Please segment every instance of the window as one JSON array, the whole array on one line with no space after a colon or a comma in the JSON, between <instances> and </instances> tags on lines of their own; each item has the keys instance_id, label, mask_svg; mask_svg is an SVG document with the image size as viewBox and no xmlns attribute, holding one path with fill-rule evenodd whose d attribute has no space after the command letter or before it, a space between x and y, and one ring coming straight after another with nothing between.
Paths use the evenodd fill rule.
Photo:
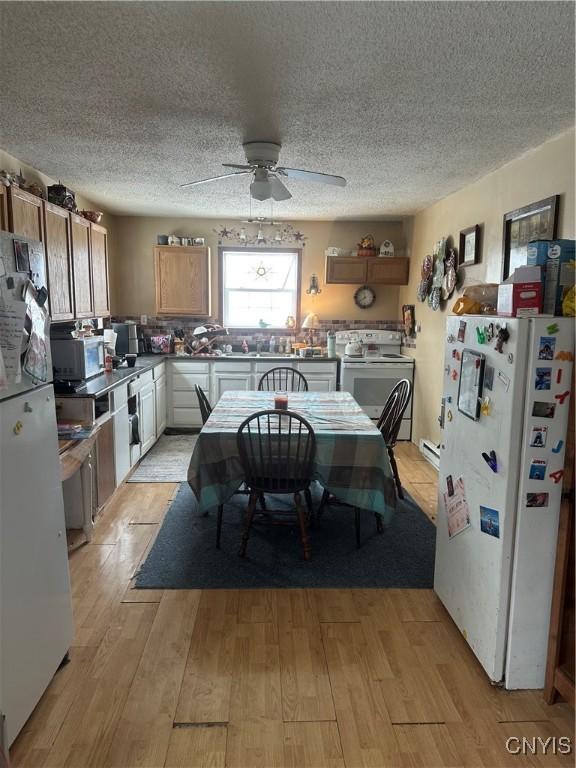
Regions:
<instances>
[{"instance_id":1,"label":"window","mask_svg":"<svg viewBox=\"0 0 576 768\"><path fill-rule=\"evenodd\" d=\"M256 328L260 327L285 328L287 316L298 316L299 250L271 250L232 249L222 248L221 253L222 294L221 299L223 326L230 327Z\"/></svg>"}]
</instances>

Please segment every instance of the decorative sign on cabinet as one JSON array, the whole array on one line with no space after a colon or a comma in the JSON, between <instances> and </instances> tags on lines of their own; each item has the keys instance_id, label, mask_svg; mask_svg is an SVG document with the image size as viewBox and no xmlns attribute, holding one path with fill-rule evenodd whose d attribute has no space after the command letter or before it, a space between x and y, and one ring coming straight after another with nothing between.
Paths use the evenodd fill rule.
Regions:
<instances>
[{"instance_id":1,"label":"decorative sign on cabinet","mask_svg":"<svg viewBox=\"0 0 576 768\"><path fill-rule=\"evenodd\" d=\"M164 246L155 246L154 251L156 294L156 313L174 315L182 314L198 316L208 316L210 312L210 249L206 247Z\"/></svg>"},{"instance_id":2,"label":"decorative sign on cabinet","mask_svg":"<svg viewBox=\"0 0 576 768\"><path fill-rule=\"evenodd\" d=\"M326 256L326 284L372 284L407 285L409 274L409 259L405 257L354 257Z\"/></svg>"}]
</instances>

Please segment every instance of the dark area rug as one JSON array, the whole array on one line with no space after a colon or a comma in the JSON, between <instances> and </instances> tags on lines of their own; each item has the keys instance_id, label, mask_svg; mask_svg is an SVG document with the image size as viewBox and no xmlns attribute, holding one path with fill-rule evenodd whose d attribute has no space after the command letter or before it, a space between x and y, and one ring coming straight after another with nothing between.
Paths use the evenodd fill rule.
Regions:
<instances>
[{"instance_id":1,"label":"dark area rug","mask_svg":"<svg viewBox=\"0 0 576 768\"><path fill-rule=\"evenodd\" d=\"M321 522L310 532L312 559L304 562L297 525L273 525L254 522L245 559L238 557L243 512L247 502L247 496L237 495L224 508L221 549L215 549L216 512L204 517L198 516L196 500L187 483L183 483L167 514L154 544L136 579L136 588L177 589L259 588L430 588L433 584L435 541L435 527L410 497L401 502L391 524L377 535L374 514L363 511L361 518L362 547L357 549L355 543L354 512L351 508L333 505L326 507ZM267 497L270 510L289 507L288 497ZM322 489L316 485L313 490L315 507L319 504Z\"/></svg>"}]
</instances>

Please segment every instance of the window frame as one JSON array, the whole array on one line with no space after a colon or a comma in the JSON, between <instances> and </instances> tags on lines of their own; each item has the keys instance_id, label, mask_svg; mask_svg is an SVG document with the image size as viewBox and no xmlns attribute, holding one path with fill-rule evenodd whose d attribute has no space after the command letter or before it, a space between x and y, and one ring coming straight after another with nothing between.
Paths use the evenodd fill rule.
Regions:
<instances>
[{"instance_id":1,"label":"window frame","mask_svg":"<svg viewBox=\"0 0 576 768\"><path fill-rule=\"evenodd\" d=\"M302 249L300 248L244 246L218 246L218 303L219 323L224 326L224 296L223 273L223 258L224 252L252 253L261 251L263 253L293 253L297 254L296 265L297 272L296 277L296 311L295 316L296 324L296 330L300 328L301 308L301 281ZM229 326L235 332L252 331L269 332L279 332L289 333L295 329L287 329L285 326L281 327L273 327L261 328L258 326Z\"/></svg>"}]
</instances>

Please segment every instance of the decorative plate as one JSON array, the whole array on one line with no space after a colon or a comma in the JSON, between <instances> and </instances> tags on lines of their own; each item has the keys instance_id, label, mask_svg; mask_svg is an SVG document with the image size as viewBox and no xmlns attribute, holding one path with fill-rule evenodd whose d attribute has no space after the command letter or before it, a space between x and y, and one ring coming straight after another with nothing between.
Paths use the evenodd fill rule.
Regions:
<instances>
[{"instance_id":1,"label":"decorative plate","mask_svg":"<svg viewBox=\"0 0 576 768\"><path fill-rule=\"evenodd\" d=\"M440 305L441 295L441 288L433 287L428 297L428 304L431 308L434 311L438 310Z\"/></svg>"}]
</instances>

